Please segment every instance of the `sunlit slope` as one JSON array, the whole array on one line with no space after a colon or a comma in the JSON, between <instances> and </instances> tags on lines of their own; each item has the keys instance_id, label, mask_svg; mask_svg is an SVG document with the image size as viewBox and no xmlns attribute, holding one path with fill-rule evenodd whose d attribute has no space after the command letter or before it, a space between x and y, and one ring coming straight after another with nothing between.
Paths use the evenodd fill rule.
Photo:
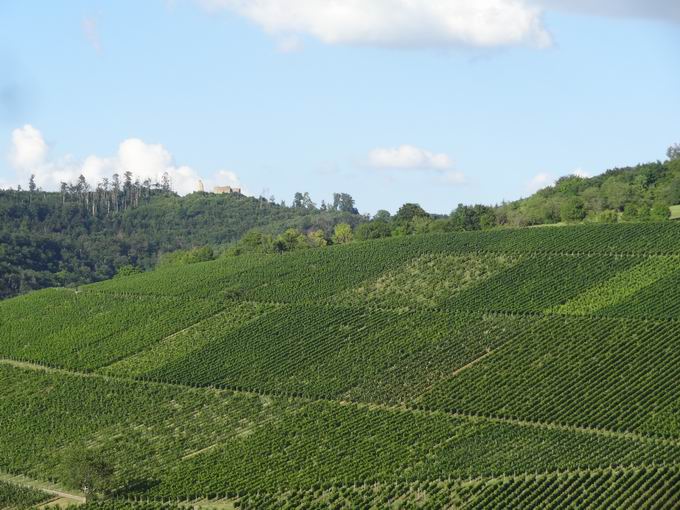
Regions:
<instances>
[{"instance_id":1,"label":"sunlit slope","mask_svg":"<svg viewBox=\"0 0 680 510\"><path fill-rule=\"evenodd\" d=\"M245 508L359 506L534 508L537 497L549 507L623 508L640 499L669 509L678 503L680 446L680 224L598 225L395 238L273 256L228 258L112 280L74 290L50 289L0 303L0 420L5 426L0 446L0 470L59 480L59 461L68 449L87 447L103 450L115 465L122 486L133 480L146 480L120 491L119 498L146 497L172 501L227 498Z\"/></svg>"}]
</instances>

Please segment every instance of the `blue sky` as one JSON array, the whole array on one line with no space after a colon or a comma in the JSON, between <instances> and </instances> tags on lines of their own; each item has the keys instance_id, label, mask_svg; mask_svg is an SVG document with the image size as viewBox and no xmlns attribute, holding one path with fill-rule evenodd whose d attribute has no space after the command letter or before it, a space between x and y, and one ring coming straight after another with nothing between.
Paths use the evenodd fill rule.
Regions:
<instances>
[{"instance_id":1,"label":"blue sky","mask_svg":"<svg viewBox=\"0 0 680 510\"><path fill-rule=\"evenodd\" d=\"M92 181L120 169L151 177L168 170L179 192L191 191L200 177L208 187L218 184L239 184L250 193L290 201L295 191L308 191L318 203L335 192L351 192L362 212L395 211L403 202L418 202L431 212L448 213L459 203L492 203L524 196L558 176L575 172L593 175L612 167L663 159L666 147L680 140L680 10L674 0L602 2L594 13L583 0L466 0L416 0L408 9L396 0L347 0L344 12L325 13L321 0L260 0L258 10L236 0L61 1L0 0L0 187L25 185L31 172L46 190L83 172ZM503 13L500 20L477 16L471 4Z\"/></svg>"}]
</instances>

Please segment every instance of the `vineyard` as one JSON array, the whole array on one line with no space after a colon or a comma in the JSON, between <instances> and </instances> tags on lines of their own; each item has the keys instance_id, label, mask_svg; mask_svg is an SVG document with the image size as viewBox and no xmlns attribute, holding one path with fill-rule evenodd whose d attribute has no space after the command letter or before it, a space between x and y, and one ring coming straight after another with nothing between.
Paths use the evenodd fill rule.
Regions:
<instances>
[{"instance_id":1,"label":"vineyard","mask_svg":"<svg viewBox=\"0 0 680 510\"><path fill-rule=\"evenodd\" d=\"M0 302L0 473L45 481L68 490L77 490L62 472L69 451L95 451L112 466L114 489L107 500L87 502L84 509L291 508L623 508L678 508L680 487L680 223L576 226L397 237L276 255L230 257L191 265L170 267L73 289L47 289ZM46 494L0 481L0 508L26 508L46 501Z\"/></svg>"}]
</instances>

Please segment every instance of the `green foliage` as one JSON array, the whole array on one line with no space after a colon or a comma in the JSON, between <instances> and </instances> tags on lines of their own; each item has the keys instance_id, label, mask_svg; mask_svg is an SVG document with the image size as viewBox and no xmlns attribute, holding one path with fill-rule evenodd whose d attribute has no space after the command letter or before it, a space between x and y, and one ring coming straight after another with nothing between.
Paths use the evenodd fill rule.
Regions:
<instances>
[{"instance_id":1,"label":"green foliage","mask_svg":"<svg viewBox=\"0 0 680 510\"><path fill-rule=\"evenodd\" d=\"M392 229L387 221L379 221L375 220L359 225L354 233L354 237L359 241L366 241L370 239L379 239L382 237L390 237L392 234Z\"/></svg>"},{"instance_id":2,"label":"green foliage","mask_svg":"<svg viewBox=\"0 0 680 510\"><path fill-rule=\"evenodd\" d=\"M72 487L81 490L85 494L87 501L92 497L107 496L114 487L114 469L102 453L94 450L85 449L72 451L68 453L63 463L61 479L67 484Z\"/></svg>"},{"instance_id":3,"label":"green foliage","mask_svg":"<svg viewBox=\"0 0 680 510\"><path fill-rule=\"evenodd\" d=\"M37 490L0 481L0 508L8 510L27 510L51 499L51 496L43 492Z\"/></svg>"},{"instance_id":4,"label":"green foliage","mask_svg":"<svg viewBox=\"0 0 680 510\"><path fill-rule=\"evenodd\" d=\"M223 306L218 302L195 299L188 300L162 296L144 296L128 297L116 295L82 292L77 294L67 290L48 289L0 303L0 355L16 359L30 359L51 365L86 370L93 370L139 351L163 338L219 311ZM35 314L40 309L40 318ZM110 282L124 281L115 279Z\"/></svg>"},{"instance_id":5,"label":"green foliage","mask_svg":"<svg viewBox=\"0 0 680 510\"><path fill-rule=\"evenodd\" d=\"M577 197L569 197L560 205L560 217L563 222L572 222L584 220L586 214L585 206L583 200Z\"/></svg>"},{"instance_id":6,"label":"green foliage","mask_svg":"<svg viewBox=\"0 0 680 510\"><path fill-rule=\"evenodd\" d=\"M431 508L635 507L643 500L663 509L677 503L677 460L680 456L679 370L680 302L680 224L672 222L591 223L550 228L485 229L474 207L459 210L475 230L397 236L321 247L331 230L291 228L282 235L255 231L239 244L243 256L225 256L198 264L178 264L69 290L50 289L0 302L0 470L64 485L69 479L62 466L67 452L97 452L113 470L111 500L91 502L84 508L152 509L195 504L249 508ZM452 219L420 216L401 221L385 218L371 223L415 232L450 228ZM651 166L644 180L631 175L631 187L655 186L666 177ZM578 178L560 183L576 199L590 181ZM274 254L274 240L291 247Z\"/></svg>"},{"instance_id":7,"label":"green foliage","mask_svg":"<svg viewBox=\"0 0 680 510\"><path fill-rule=\"evenodd\" d=\"M138 274L142 272L142 270L136 266L130 265L129 264L120 267L117 271L115 277L124 277L133 275Z\"/></svg>"},{"instance_id":8,"label":"green foliage","mask_svg":"<svg viewBox=\"0 0 680 510\"><path fill-rule=\"evenodd\" d=\"M204 246L202 247L197 247L187 250L180 250L160 255L158 263L158 267L177 265L190 264L209 261L215 259L215 252L211 246Z\"/></svg>"},{"instance_id":9,"label":"green foliage","mask_svg":"<svg viewBox=\"0 0 680 510\"><path fill-rule=\"evenodd\" d=\"M460 203L456 210L451 213L451 228L454 230L465 230L470 231L490 228L496 226L496 216L493 208L482 205L466 206Z\"/></svg>"},{"instance_id":10,"label":"green foliage","mask_svg":"<svg viewBox=\"0 0 680 510\"><path fill-rule=\"evenodd\" d=\"M419 204L409 203L405 203L397 212L394 220L401 221L408 221L412 220L417 217L429 217L429 215Z\"/></svg>"},{"instance_id":11,"label":"green foliage","mask_svg":"<svg viewBox=\"0 0 680 510\"><path fill-rule=\"evenodd\" d=\"M162 264L187 263L210 259L207 250L236 241L254 228L260 228L268 237L247 240L244 244L256 244L268 253L272 250L273 239L288 228L295 228L303 232L320 229L330 232L337 223L345 222L354 225L366 220L357 214L350 195L342 197L340 210L320 211L310 207L291 208L239 194L224 194L194 193L180 198L167 190L132 183L127 186L121 180L119 192L97 188L87 191L83 184L70 187L66 184L61 193L0 190L0 299L46 287L75 285L108 279L132 266L144 270L153 269L162 253Z\"/></svg>"},{"instance_id":12,"label":"green foliage","mask_svg":"<svg viewBox=\"0 0 680 510\"><path fill-rule=\"evenodd\" d=\"M337 225L334 230L333 242L337 244L345 244L351 242L353 239L353 234L351 226L348 224L343 223Z\"/></svg>"},{"instance_id":13,"label":"green foliage","mask_svg":"<svg viewBox=\"0 0 680 510\"><path fill-rule=\"evenodd\" d=\"M672 274L680 268L680 260L676 257L651 257L644 260L627 270L623 271L580 294L553 310L557 313L561 313L583 315L600 313L603 309L617 305L639 291Z\"/></svg>"},{"instance_id":14,"label":"green foliage","mask_svg":"<svg viewBox=\"0 0 680 510\"><path fill-rule=\"evenodd\" d=\"M677 487L680 482L680 473L676 467L649 467L624 468L572 473L554 473L536 476L515 476L500 480L493 480L470 484L461 489L459 495L467 507L485 510L496 509L500 510L510 508L524 510L538 507L553 510L565 508L565 502L572 501L577 508L592 509L634 508L672 508L677 502L677 497L659 488L664 487Z\"/></svg>"},{"instance_id":15,"label":"green foliage","mask_svg":"<svg viewBox=\"0 0 680 510\"><path fill-rule=\"evenodd\" d=\"M406 307L440 307L448 299L467 288L473 287L494 274L510 267L519 261L519 257L494 254L460 254L456 255L440 254L427 254L416 258L381 275L377 279L367 281L360 286L352 289L338 296L337 302L354 302L395 308Z\"/></svg>"},{"instance_id":16,"label":"green foliage","mask_svg":"<svg viewBox=\"0 0 680 510\"><path fill-rule=\"evenodd\" d=\"M524 226L581 221L586 218L600 222L628 221L632 222L647 221L665 221L668 217L661 208L680 202L680 167L675 159L662 163L652 163L630 167L613 169L595 177L587 178L576 176L569 176L559 179L554 185L543 189L528 198L498 206L495 210L497 224L508 226ZM624 213L620 217L614 213Z\"/></svg>"},{"instance_id":17,"label":"green foliage","mask_svg":"<svg viewBox=\"0 0 680 510\"><path fill-rule=\"evenodd\" d=\"M426 407L526 419L605 429L676 437L680 431L677 421L657 420L658 415L675 415L680 396L680 388L670 382L680 378L680 367L673 360L678 350L667 339L676 338L680 331L675 323L595 318L536 317L532 319L530 328L521 335L521 340L509 342L495 354L486 358L456 377L434 386L428 393L417 400Z\"/></svg>"}]
</instances>

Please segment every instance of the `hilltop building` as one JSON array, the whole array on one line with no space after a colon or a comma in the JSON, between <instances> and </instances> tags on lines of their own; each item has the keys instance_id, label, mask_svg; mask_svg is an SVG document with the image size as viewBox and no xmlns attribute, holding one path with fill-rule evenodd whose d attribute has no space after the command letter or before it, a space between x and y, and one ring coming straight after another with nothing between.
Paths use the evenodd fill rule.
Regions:
<instances>
[{"instance_id":1,"label":"hilltop building","mask_svg":"<svg viewBox=\"0 0 680 510\"><path fill-rule=\"evenodd\" d=\"M215 186L210 193L217 194L241 194L241 188L234 187L228 186ZM204 193L206 192L205 187L203 182L200 178L196 183L196 191Z\"/></svg>"},{"instance_id":2,"label":"hilltop building","mask_svg":"<svg viewBox=\"0 0 680 510\"><path fill-rule=\"evenodd\" d=\"M235 193L240 194L241 192L241 188L237 188L228 186L217 186L213 188L213 193L218 194L228 194Z\"/></svg>"}]
</instances>

